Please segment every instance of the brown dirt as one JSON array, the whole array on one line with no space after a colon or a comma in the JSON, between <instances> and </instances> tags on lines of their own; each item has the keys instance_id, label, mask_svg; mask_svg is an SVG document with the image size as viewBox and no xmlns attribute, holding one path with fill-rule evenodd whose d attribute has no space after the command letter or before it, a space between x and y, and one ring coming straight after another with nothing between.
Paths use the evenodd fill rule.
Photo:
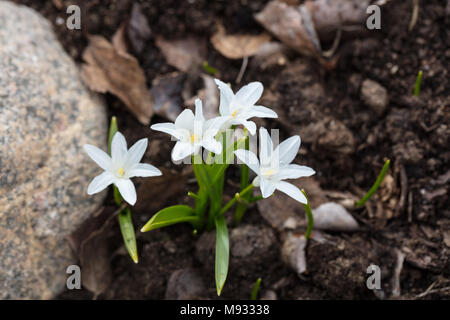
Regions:
<instances>
[{"instance_id":1,"label":"brown dirt","mask_svg":"<svg viewBox=\"0 0 450 320\"><path fill-rule=\"evenodd\" d=\"M400 279L402 298L413 299L436 281L435 287L424 298L449 298L450 265L448 239L450 214L448 197L450 84L449 79L450 51L450 17L445 14L446 1L421 1L419 18L413 32L407 31L412 9L410 1L393 1L383 9L382 29L368 37L345 42L341 47L339 62L334 70L324 71L315 61L293 55L285 66L275 66L263 71L250 64L242 82L262 81L270 94L263 99L281 115L280 121L267 121L268 128L282 127L281 138L313 128L324 119L333 119L320 125L332 134L311 139L302 135L302 163L315 169L322 189L358 192L370 188L386 157L392 160L393 196L397 199L407 181L406 200L389 204L389 199L383 199L381 208L364 208L352 212L365 227L364 231L351 234L333 234L331 245L311 242L307 249L308 273L300 278L280 261L281 234L275 232L277 244L267 254L249 258L248 263L259 266L248 270L231 267L222 297L232 299L248 299L253 283L260 276L263 280L262 289L275 290L279 299L319 299L323 298L376 299L375 295L365 287L366 269L369 263L379 263L385 279L390 279L395 265L394 248L400 249L407 254ZM180 268L194 267L200 271L207 288L200 298L216 299L213 269L195 257L196 239L188 226L177 226L137 236L141 262L135 266L121 247L121 239L118 224L112 223L108 230L108 246L111 253L112 279L111 286L97 298L146 299L163 299L170 274ZM216 21L222 21L229 33L259 33L263 31L251 16L263 8L265 1L195 1L139 1L152 29L152 38L137 57L145 72L149 86L154 77L176 70L168 65L154 42L155 35L169 38L193 35L208 38L216 29ZM172 172L171 188L160 182L148 188L142 187L137 198L146 199L134 212L135 224L141 226L155 212L165 206L188 201L183 185L195 190L188 171L180 181L181 168L173 165L169 158L170 146L165 135L157 133L140 124L114 96L106 95L110 115L118 115L120 129L131 143L146 136L152 142L144 160ZM66 17L65 10L56 8L57 1L15 0L36 9L51 21L64 48L78 63L87 44L87 34L100 34L110 39L121 23L129 17L134 0L72 1L81 5L83 26L81 31L71 31L56 23L58 17ZM387 89L390 101L386 110L380 116L366 106L360 96L361 83L366 79L374 80ZM241 62L224 58L208 44L208 63L221 71L221 79L234 84ZM336 124L348 130L354 141L350 146L347 138L339 142L330 126ZM245 217L243 224L266 225L255 206ZM93 294L85 289L75 292L65 292L58 298L65 299L93 298ZM412 97L416 75L419 69L425 70L420 98ZM114 211L112 195L108 195L103 213L110 214ZM236 189L237 175L231 174L230 190ZM162 194L169 193L165 198L155 194L155 190ZM156 116L151 123L162 121ZM383 214L391 214L387 220Z\"/></svg>"}]
</instances>

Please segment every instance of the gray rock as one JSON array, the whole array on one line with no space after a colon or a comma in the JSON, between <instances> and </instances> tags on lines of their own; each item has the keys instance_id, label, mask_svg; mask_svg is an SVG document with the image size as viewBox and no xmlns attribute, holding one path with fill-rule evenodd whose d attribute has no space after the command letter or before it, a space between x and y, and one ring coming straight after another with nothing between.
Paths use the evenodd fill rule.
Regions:
<instances>
[{"instance_id":1,"label":"gray rock","mask_svg":"<svg viewBox=\"0 0 450 320\"><path fill-rule=\"evenodd\" d=\"M369 79L363 80L361 91L361 96L365 104L368 106L380 116L385 110L389 102L387 90L382 86L376 82Z\"/></svg>"},{"instance_id":2,"label":"gray rock","mask_svg":"<svg viewBox=\"0 0 450 320\"><path fill-rule=\"evenodd\" d=\"M98 98L90 94L82 84L75 64L64 51L56 39L49 23L32 9L4 1L0 2L0 118L0 299L49 299L64 288L66 281L66 267L76 262L66 238L102 203L103 195L91 197L86 194L87 185L92 178L101 171L82 151L82 144L89 143L105 148L107 123L104 106Z\"/></svg>"},{"instance_id":3,"label":"gray rock","mask_svg":"<svg viewBox=\"0 0 450 320\"><path fill-rule=\"evenodd\" d=\"M170 300L187 300L196 299L200 298L201 294L205 292L205 286L203 281L198 272L190 268L177 270L172 273L169 279L165 295L165 299Z\"/></svg>"},{"instance_id":4,"label":"gray rock","mask_svg":"<svg viewBox=\"0 0 450 320\"><path fill-rule=\"evenodd\" d=\"M337 203L332 202L328 202L321 205L313 210L314 224L315 228L323 230L340 231L355 231L359 229L358 223L348 211L341 205Z\"/></svg>"},{"instance_id":5,"label":"gray rock","mask_svg":"<svg viewBox=\"0 0 450 320\"><path fill-rule=\"evenodd\" d=\"M307 242L303 234L288 232L284 240L281 253L281 257L283 262L290 267L299 275L303 274L307 269L307 263L306 259L305 250Z\"/></svg>"}]
</instances>

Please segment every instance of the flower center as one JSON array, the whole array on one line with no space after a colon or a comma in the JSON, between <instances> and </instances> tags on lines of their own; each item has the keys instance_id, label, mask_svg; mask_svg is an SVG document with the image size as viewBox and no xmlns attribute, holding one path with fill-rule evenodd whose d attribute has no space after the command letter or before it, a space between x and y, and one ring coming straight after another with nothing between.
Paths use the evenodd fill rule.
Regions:
<instances>
[{"instance_id":1,"label":"flower center","mask_svg":"<svg viewBox=\"0 0 450 320\"><path fill-rule=\"evenodd\" d=\"M118 173L118 175L122 177L123 175L124 177L124 172L123 168L119 168Z\"/></svg>"},{"instance_id":2,"label":"flower center","mask_svg":"<svg viewBox=\"0 0 450 320\"><path fill-rule=\"evenodd\" d=\"M277 171L273 169L265 169L267 170L263 170L262 174L267 177L274 175Z\"/></svg>"},{"instance_id":3,"label":"flower center","mask_svg":"<svg viewBox=\"0 0 450 320\"><path fill-rule=\"evenodd\" d=\"M191 134L190 139L191 143L195 143L197 140L197 135L195 134Z\"/></svg>"},{"instance_id":4,"label":"flower center","mask_svg":"<svg viewBox=\"0 0 450 320\"><path fill-rule=\"evenodd\" d=\"M235 117L238 111L239 110L235 110L232 114L232 117Z\"/></svg>"}]
</instances>

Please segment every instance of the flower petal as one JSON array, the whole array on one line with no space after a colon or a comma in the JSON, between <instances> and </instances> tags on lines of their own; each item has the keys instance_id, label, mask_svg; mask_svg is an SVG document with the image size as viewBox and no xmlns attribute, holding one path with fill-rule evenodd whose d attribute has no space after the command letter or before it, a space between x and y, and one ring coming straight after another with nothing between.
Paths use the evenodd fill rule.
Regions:
<instances>
[{"instance_id":1,"label":"flower petal","mask_svg":"<svg viewBox=\"0 0 450 320\"><path fill-rule=\"evenodd\" d=\"M213 138L209 139L206 139L202 140L201 145L207 150L216 154L221 154L222 152L222 144Z\"/></svg>"},{"instance_id":2,"label":"flower petal","mask_svg":"<svg viewBox=\"0 0 450 320\"><path fill-rule=\"evenodd\" d=\"M287 139L281 143L280 144L277 148L276 152L278 152L280 161L280 164L285 165L289 164L293 161L297 154L300 147L301 141L300 136L296 135Z\"/></svg>"},{"instance_id":3,"label":"flower petal","mask_svg":"<svg viewBox=\"0 0 450 320\"><path fill-rule=\"evenodd\" d=\"M153 130L163 132L168 134L174 137L179 140L180 139L184 136L177 130L175 125L174 123L166 122L164 123L160 123L152 125L151 128Z\"/></svg>"},{"instance_id":4,"label":"flower petal","mask_svg":"<svg viewBox=\"0 0 450 320\"><path fill-rule=\"evenodd\" d=\"M193 145L189 143L180 141L178 141L175 145L172 151L172 160L177 161L181 160L194 153L195 149Z\"/></svg>"},{"instance_id":5,"label":"flower petal","mask_svg":"<svg viewBox=\"0 0 450 320\"><path fill-rule=\"evenodd\" d=\"M279 174L278 172L278 177L280 180L289 179L296 179L302 177L308 177L314 174L315 174L315 172L312 168L295 164L291 164L281 168Z\"/></svg>"},{"instance_id":6,"label":"flower petal","mask_svg":"<svg viewBox=\"0 0 450 320\"><path fill-rule=\"evenodd\" d=\"M260 176L256 176L253 181L252 183L255 187L259 187L260 185Z\"/></svg>"},{"instance_id":7,"label":"flower petal","mask_svg":"<svg viewBox=\"0 0 450 320\"><path fill-rule=\"evenodd\" d=\"M245 112L245 116L247 119L250 118L254 117L265 118L278 118L278 117L277 113L270 109L266 107L262 106L252 106Z\"/></svg>"},{"instance_id":8,"label":"flower petal","mask_svg":"<svg viewBox=\"0 0 450 320\"><path fill-rule=\"evenodd\" d=\"M244 163L253 171L254 171L258 176L260 171L259 166L260 168L259 162L257 157L252 151L241 149L234 151L234 153L238 159Z\"/></svg>"},{"instance_id":9,"label":"flower petal","mask_svg":"<svg viewBox=\"0 0 450 320\"><path fill-rule=\"evenodd\" d=\"M116 162L121 163L125 158L127 154L127 143L125 138L120 132L116 132L113 137L111 144L111 155L112 159L116 164Z\"/></svg>"},{"instance_id":10,"label":"flower petal","mask_svg":"<svg viewBox=\"0 0 450 320\"><path fill-rule=\"evenodd\" d=\"M184 111L179 114L175 121L175 125L176 129L185 129L191 131L192 131L194 125L195 117L191 109L185 109Z\"/></svg>"},{"instance_id":11,"label":"flower petal","mask_svg":"<svg viewBox=\"0 0 450 320\"><path fill-rule=\"evenodd\" d=\"M141 139L134 144L128 151L127 155L126 166L129 167L140 162L147 148L148 144L148 138L143 138L145 139Z\"/></svg>"},{"instance_id":12,"label":"flower petal","mask_svg":"<svg viewBox=\"0 0 450 320\"><path fill-rule=\"evenodd\" d=\"M261 96L263 92L263 87L262 83L258 82L252 82L241 88L236 94L236 102L242 106L243 107L248 107L252 106L258 101Z\"/></svg>"},{"instance_id":13,"label":"flower petal","mask_svg":"<svg viewBox=\"0 0 450 320\"><path fill-rule=\"evenodd\" d=\"M254 135L256 132L256 125L253 121L249 121L243 120L244 121L240 121L240 125L241 124L248 130L251 135Z\"/></svg>"},{"instance_id":14,"label":"flower petal","mask_svg":"<svg viewBox=\"0 0 450 320\"><path fill-rule=\"evenodd\" d=\"M269 134L267 130L263 127L261 127L259 131L260 135L259 148L259 157L261 164L261 166L272 166L271 160L272 156L273 148L273 143ZM274 165L279 165L279 162Z\"/></svg>"},{"instance_id":15,"label":"flower petal","mask_svg":"<svg viewBox=\"0 0 450 320\"><path fill-rule=\"evenodd\" d=\"M214 80L218 87L220 91L220 100L219 111L221 116L231 115L230 114L230 104L231 104L234 97L234 94L231 88L225 83L217 79Z\"/></svg>"},{"instance_id":16,"label":"flower petal","mask_svg":"<svg viewBox=\"0 0 450 320\"><path fill-rule=\"evenodd\" d=\"M143 163L138 163L131 169L129 173L129 177L145 177L160 176L163 174L160 170L153 166L149 164Z\"/></svg>"},{"instance_id":17,"label":"flower petal","mask_svg":"<svg viewBox=\"0 0 450 320\"><path fill-rule=\"evenodd\" d=\"M105 171L101 174L95 177L91 182L88 187L87 193L90 195L97 193L103 190L107 187L112 183L113 183L113 177L110 173Z\"/></svg>"},{"instance_id":18,"label":"flower petal","mask_svg":"<svg viewBox=\"0 0 450 320\"><path fill-rule=\"evenodd\" d=\"M84 149L91 159L104 170L107 171L111 170L112 165L112 161L110 156L99 148L89 144L84 144Z\"/></svg>"},{"instance_id":19,"label":"flower petal","mask_svg":"<svg viewBox=\"0 0 450 320\"><path fill-rule=\"evenodd\" d=\"M135 205L137 197L136 192L134 185L130 179L115 179L114 183L117 187L118 188L121 195L125 201L131 205Z\"/></svg>"},{"instance_id":20,"label":"flower petal","mask_svg":"<svg viewBox=\"0 0 450 320\"><path fill-rule=\"evenodd\" d=\"M195 102L195 121L201 122L201 123L205 122L205 119L203 115L203 109L202 102L200 99L196 99Z\"/></svg>"},{"instance_id":21,"label":"flower petal","mask_svg":"<svg viewBox=\"0 0 450 320\"><path fill-rule=\"evenodd\" d=\"M293 184L283 181L281 181L276 184L276 189L286 194L292 198L304 204L308 203L306 198L300 190L300 189L293 185Z\"/></svg>"},{"instance_id":22,"label":"flower petal","mask_svg":"<svg viewBox=\"0 0 450 320\"><path fill-rule=\"evenodd\" d=\"M260 187L263 198L267 198L273 194L277 186L270 181L269 180L262 177L260 177Z\"/></svg>"}]
</instances>

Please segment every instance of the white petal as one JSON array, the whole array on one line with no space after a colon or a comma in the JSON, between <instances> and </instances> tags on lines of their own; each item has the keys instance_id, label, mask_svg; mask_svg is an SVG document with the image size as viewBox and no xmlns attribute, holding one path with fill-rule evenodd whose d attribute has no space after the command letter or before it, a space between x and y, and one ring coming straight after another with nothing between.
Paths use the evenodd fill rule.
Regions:
<instances>
[{"instance_id":1,"label":"white petal","mask_svg":"<svg viewBox=\"0 0 450 320\"><path fill-rule=\"evenodd\" d=\"M201 122L202 124L205 120L204 116L203 115L202 102L200 99L196 99L195 102L195 120Z\"/></svg>"},{"instance_id":2,"label":"white petal","mask_svg":"<svg viewBox=\"0 0 450 320\"><path fill-rule=\"evenodd\" d=\"M265 118L278 118L278 117L277 113L270 109L266 107L262 106L252 106L245 112L245 116L247 119L250 118L254 117Z\"/></svg>"},{"instance_id":3,"label":"white petal","mask_svg":"<svg viewBox=\"0 0 450 320\"><path fill-rule=\"evenodd\" d=\"M163 175L161 171L155 167L149 164L143 163L139 163L134 166L129 172L129 177L147 177L158 176Z\"/></svg>"},{"instance_id":4,"label":"white petal","mask_svg":"<svg viewBox=\"0 0 450 320\"><path fill-rule=\"evenodd\" d=\"M91 159L99 165L103 170L107 171L111 170L112 165L112 161L110 156L106 153L100 149L92 145L86 144L85 143L84 148L84 149Z\"/></svg>"},{"instance_id":5,"label":"white petal","mask_svg":"<svg viewBox=\"0 0 450 320\"><path fill-rule=\"evenodd\" d=\"M214 80L218 87L220 91L220 102L219 111L222 116L230 115L230 105L234 97L234 94L231 88L225 83L217 79Z\"/></svg>"},{"instance_id":6,"label":"white petal","mask_svg":"<svg viewBox=\"0 0 450 320\"><path fill-rule=\"evenodd\" d=\"M267 198L273 194L276 188L275 184L274 184L270 181L269 180L262 177L260 177L260 187L263 198Z\"/></svg>"},{"instance_id":7,"label":"white petal","mask_svg":"<svg viewBox=\"0 0 450 320\"><path fill-rule=\"evenodd\" d=\"M182 138L182 134L177 130L174 123L167 122L165 123L160 123L152 125L151 128L153 130L163 132L169 134L177 139L181 139Z\"/></svg>"},{"instance_id":8,"label":"white petal","mask_svg":"<svg viewBox=\"0 0 450 320\"><path fill-rule=\"evenodd\" d=\"M261 166L270 166L272 165L271 161L273 149L273 143L269 134L267 130L263 127L261 127L259 131L260 135L259 148L259 157L261 164ZM278 162L276 165L278 166Z\"/></svg>"},{"instance_id":9,"label":"white petal","mask_svg":"<svg viewBox=\"0 0 450 320\"><path fill-rule=\"evenodd\" d=\"M293 184L283 181L281 181L276 184L276 189L286 194L296 200L304 204L308 203L306 198L300 190L300 189L293 185Z\"/></svg>"},{"instance_id":10,"label":"white petal","mask_svg":"<svg viewBox=\"0 0 450 320\"><path fill-rule=\"evenodd\" d=\"M121 195L125 201L131 205L134 205L137 197L136 192L134 185L130 179L115 179L114 183L117 187L118 188Z\"/></svg>"},{"instance_id":11,"label":"white petal","mask_svg":"<svg viewBox=\"0 0 450 320\"><path fill-rule=\"evenodd\" d=\"M225 116L223 117L221 116L207 120L204 124L204 128L205 132L211 130L211 134L212 134L215 136L217 133L225 124L230 118L231 117ZM214 131L215 129L215 133Z\"/></svg>"},{"instance_id":12,"label":"white petal","mask_svg":"<svg viewBox=\"0 0 450 320\"><path fill-rule=\"evenodd\" d=\"M97 193L103 190L110 185L113 181L113 176L108 172L103 172L103 173L95 177L89 185L88 188L87 193L90 195Z\"/></svg>"},{"instance_id":13,"label":"white petal","mask_svg":"<svg viewBox=\"0 0 450 320\"><path fill-rule=\"evenodd\" d=\"M314 174L315 174L315 172L312 168L295 164L291 164L281 168L278 177L280 180L289 179L296 179L302 177L308 177Z\"/></svg>"},{"instance_id":14,"label":"white petal","mask_svg":"<svg viewBox=\"0 0 450 320\"><path fill-rule=\"evenodd\" d=\"M211 139L206 139L202 141L201 145L207 150L216 154L221 154L222 152L222 144L213 138Z\"/></svg>"},{"instance_id":15,"label":"white petal","mask_svg":"<svg viewBox=\"0 0 450 320\"><path fill-rule=\"evenodd\" d=\"M253 171L257 174L259 174L260 169L258 168L260 167L258 159L256 155L252 152L248 150L240 149L235 151L234 152L234 153L238 159L244 163Z\"/></svg>"},{"instance_id":16,"label":"white petal","mask_svg":"<svg viewBox=\"0 0 450 320\"><path fill-rule=\"evenodd\" d=\"M236 94L236 99L238 103L244 107L248 107L252 106L258 101L261 96L263 91L263 87L262 83L258 82L252 82L245 86L240 89Z\"/></svg>"},{"instance_id":17,"label":"white petal","mask_svg":"<svg viewBox=\"0 0 450 320\"><path fill-rule=\"evenodd\" d=\"M119 132L116 132L114 136L113 137L111 145L111 156L113 161L116 162L116 161L120 163L125 157L127 153L127 143L124 136Z\"/></svg>"},{"instance_id":18,"label":"white petal","mask_svg":"<svg viewBox=\"0 0 450 320\"><path fill-rule=\"evenodd\" d=\"M301 141L300 136L297 135L289 138L282 142L277 148L279 150L277 150L279 154L280 164L285 165L289 164L293 161L297 154L300 147Z\"/></svg>"},{"instance_id":19,"label":"white petal","mask_svg":"<svg viewBox=\"0 0 450 320\"><path fill-rule=\"evenodd\" d=\"M245 121L240 121L240 125L241 124L248 130L251 135L254 135L256 132L256 125L253 121L249 121L243 120Z\"/></svg>"},{"instance_id":20,"label":"white petal","mask_svg":"<svg viewBox=\"0 0 450 320\"><path fill-rule=\"evenodd\" d=\"M148 142L148 138L143 138L145 139L141 139L134 144L128 151L127 156L126 166L129 167L140 162L147 148Z\"/></svg>"},{"instance_id":21,"label":"white petal","mask_svg":"<svg viewBox=\"0 0 450 320\"><path fill-rule=\"evenodd\" d=\"M178 129L185 129L191 131L192 131L194 125L195 117L191 109L185 109L184 111L180 113L180 114L175 121L175 127Z\"/></svg>"},{"instance_id":22,"label":"white petal","mask_svg":"<svg viewBox=\"0 0 450 320\"><path fill-rule=\"evenodd\" d=\"M189 143L180 141L178 141L175 145L172 151L172 160L177 161L181 160L194 153L195 149L193 145Z\"/></svg>"}]
</instances>

